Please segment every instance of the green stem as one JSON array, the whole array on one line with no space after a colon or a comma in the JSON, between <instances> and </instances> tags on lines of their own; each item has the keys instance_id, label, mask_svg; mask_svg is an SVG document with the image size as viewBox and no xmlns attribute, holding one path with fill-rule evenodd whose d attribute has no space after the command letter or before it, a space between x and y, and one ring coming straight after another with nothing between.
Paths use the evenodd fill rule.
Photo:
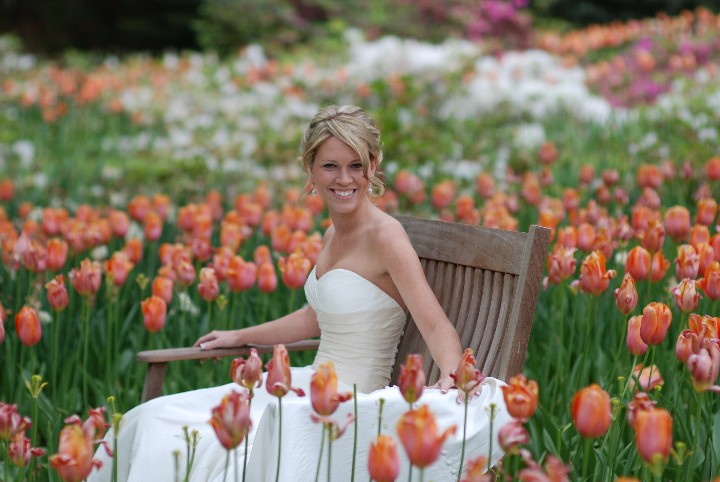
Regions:
<instances>
[{"instance_id":1,"label":"green stem","mask_svg":"<svg viewBox=\"0 0 720 482\"><path fill-rule=\"evenodd\" d=\"M584 438L584 454L583 459L582 470L582 474L588 474L588 468L590 460L590 454L592 446L593 439L589 438Z\"/></svg>"},{"instance_id":2,"label":"green stem","mask_svg":"<svg viewBox=\"0 0 720 482\"><path fill-rule=\"evenodd\" d=\"M463 438L462 442L460 463L459 467L458 472L457 482L460 482L463 470L464 456L465 452L466 438L467 416L468 412L468 406L469 394L466 394L464 401L464 409L463 432ZM490 459L487 463L491 463ZM491 441L492 439L492 433L491 435Z\"/></svg>"},{"instance_id":3,"label":"green stem","mask_svg":"<svg viewBox=\"0 0 720 482\"><path fill-rule=\"evenodd\" d=\"M54 405L57 401L58 387L58 373L60 366L58 358L59 344L59 325L60 313L59 311L55 311L54 321L52 329L51 340L51 349L52 371L52 379L51 377Z\"/></svg>"},{"instance_id":4,"label":"green stem","mask_svg":"<svg viewBox=\"0 0 720 482\"><path fill-rule=\"evenodd\" d=\"M331 474L331 470L332 442L333 442L332 437L332 432L331 434L332 427L328 424L327 430L328 432L328 448L327 471L327 482L332 482Z\"/></svg>"},{"instance_id":5,"label":"green stem","mask_svg":"<svg viewBox=\"0 0 720 482\"><path fill-rule=\"evenodd\" d=\"M381 434L382 424L382 418L383 410L385 399L381 398L379 400L379 404L378 425L378 434L377 432L378 438Z\"/></svg>"},{"instance_id":6,"label":"green stem","mask_svg":"<svg viewBox=\"0 0 720 482\"><path fill-rule=\"evenodd\" d=\"M319 475L321 464L324 447L325 439L325 431L326 433L325 427L326 429L324 422L321 426L321 443L315 477L315 482L319 482Z\"/></svg>"},{"instance_id":7,"label":"green stem","mask_svg":"<svg viewBox=\"0 0 720 482\"><path fill-rule=\"evenodd\" d=\"M224 474L223 478L223 482L225 482L227 478L227 473L229 465L230 453L230 449L226 450L226 457Z\"/></svg>"},{"instance_id":8,"label":"green stem","mask_svg":"<svg viewBox=\"0 0 720 482\"><path fill-rule=\"evenodd\" d=\"M408 482L411 482L412 480L412 475L413 465L411 462L409 465L408 480Z\"/></svg>"},{"instance_id":9,"label":"green stem","mask_svg":"<svg viewBox=\"0 0 720 482\"><path fill-rule=\"evenodd\" d=\"M113 427L113 445L112 468L112 482L118 482L118 466L117 462L118 454L118 437L119 423L118 426Z\"/></svg>"},{"instance_id":10,"label":"green stem","mask_svg":"<svg viewBox=\"0 0 720 482\"><path fill-rule=\"evenodd\" d=\"M85 309L86 313L85 318L83 340L83 376L82 389L84 406L88 406L87 380L88 378L88 354L90 331L90 297L88 296L85 300Z\"/></svg>"},{"instance_id":11,"label":"green stem","mask_svg":"<svg viewBox=\"0 0 720 482\"><path fill-rule=\"evenodd\" d=\"M281 456L282 434L282 398L278 398L278 452L276 472L276 477L275 482L279 482L279 478L281 463Z\"/></svg>"}]
</instances>

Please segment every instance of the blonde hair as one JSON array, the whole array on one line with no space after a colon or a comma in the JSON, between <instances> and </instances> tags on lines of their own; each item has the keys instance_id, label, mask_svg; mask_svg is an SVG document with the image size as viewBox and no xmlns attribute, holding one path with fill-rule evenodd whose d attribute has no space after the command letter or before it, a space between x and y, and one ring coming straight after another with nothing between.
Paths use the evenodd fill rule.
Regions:
<instances>
[{"instance_id":1,"label":"blonde hair","mask_svg":"<svg viewBox=\"0 0 720 482\"><path fill-rule=\"evenodd\" d=\"M368 176L371 161L377 161L377 167L382 162L383 156L380 133L371 117L359 107L352 105L345 105L341 106L331 105L320 110L311 121L305 131L300 145L301 155L299 159L307 175L310 177L315 156L321 144L330 137L335 137L353 149L358 155L362 163L363 173L370 182L371 195L380 196L384 193L384 186L381 180L374 175Z\"/></svg>"}]
</instances>

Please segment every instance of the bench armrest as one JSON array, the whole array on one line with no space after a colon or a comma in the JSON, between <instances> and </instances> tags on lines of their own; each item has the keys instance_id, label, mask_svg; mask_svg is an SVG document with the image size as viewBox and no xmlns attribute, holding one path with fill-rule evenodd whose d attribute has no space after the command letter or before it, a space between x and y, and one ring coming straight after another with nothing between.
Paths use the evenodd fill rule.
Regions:
<instances>
[{"instance_id":1,"label":"bench armrest","mask_svg":"<svg viewBox=\"0 0 720 482\"><path fill-rule=\"evenodd\" d=\"M191 347L151 350L139 352L136 356L137 361L149 364L144 384L141 403L157 397L161 394L164 377L167 363L173 361L207 359L212 358L248 356L253 347L260 354L273 352L273 345L248 345L243 347L227 348L221 348L209 350L204 350L198 347ZM310 339L292 343L285 345L288 351L297 351L316 350L319 345L319 340Z\"/></svg>"}]
</instances>

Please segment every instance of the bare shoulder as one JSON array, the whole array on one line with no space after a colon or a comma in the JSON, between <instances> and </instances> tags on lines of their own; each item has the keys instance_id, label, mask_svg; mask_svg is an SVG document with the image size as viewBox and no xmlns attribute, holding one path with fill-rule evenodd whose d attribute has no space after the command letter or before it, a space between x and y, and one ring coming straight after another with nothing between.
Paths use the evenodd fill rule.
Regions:
<instances>
[{"instance_id":1,"label":"bare shoulder","mask_svg":"<svg viewBox=\"0 0 720 482\"><path fill-rule=\"evenodd\" d=\"M383 258L403 258L409 256L417 256L410 242L409 238L402 225L397 219L383 212L382 214L374 224L370 234L371 245L377 248L377 253Z\"/></svg>"}]
</instances>

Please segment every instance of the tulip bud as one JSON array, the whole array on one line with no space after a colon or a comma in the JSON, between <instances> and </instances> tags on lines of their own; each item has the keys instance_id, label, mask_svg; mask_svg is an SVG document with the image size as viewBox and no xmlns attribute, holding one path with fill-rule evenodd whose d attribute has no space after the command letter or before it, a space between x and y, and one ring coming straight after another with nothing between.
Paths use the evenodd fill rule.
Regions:
<instances>
[{"instance_id":1,"label":"tulip bud","mask_svg":"<svg viewBox=\"0 0 720 482\"><path fill-rule=\"evenodd\" d=\"M410 354L407 358L406 363L400 367L400 373L398 381L398 386L405 400L410 404L414 403L421 397L426 381L426 376L423 367L423 359L422 355L416 354Z\"/></svg>"},{"instance_id":2,"label":"tulip bud","mask_svg":"<svg viewBox=\"0 0 720 482\"><path fill-rule=\"evenodd\" d=\"M593 384L578 391L574 396L572 402L572 415L575 426L581 436L588 438L594 438L602 436L607 432L611 423L611 407L609 395L597 384Z\"/></svg>"},{"instance_id":3,"label":"tulip bud","mask_svg":"<svg viewBox=\"0 0 720 482\"><path fill-rule=\"evenodd\" d=\"M635 281L630 273L626 273L620 287L615 290L614 295L615 293L616 306L623 315L628 315L634 310L638 302L638 294L635 285Z\"/></svg>"},{"instance_id":4,"label":"tulip bud","mask_svg":"<svg viewBox=\"0 0 720 482\"><path fill-rule=\"evenodd\" d=\"M629 351L635 356L643 355L647 351L648 345L645 343L640 335L640 332L642 317L641 315L631 317L628 321L628 326L626 342Z\"/></svg>"},{"instance_id":5,"label":"tulip bud","mask_svg":"<svg viewBox=\"0 0 720 482\"><path fill-rule=\"evenodd\" d=\"M652 302L643 309L640 330L640 337L647 345L658 345L664 340L672 320L672 312L665 304L658 302Z\"/></svg>"},{"instance_id":6,"label":"tulip bud","mask_svg":"<svg viewBox=\"0 0 720 482\"><path fill-rule=\"evenodd\" d=\"M58 312L64 310L67 306L69 301L68 297L68 293L64 283L64 276L61 273L45 285L47 292L47 298L49 303L53 310L58 311Z\"/></svg>"},{"instance_id":7,"label":"tulip bud","mask_svg":"<svg viewBox=\"0 0 720 482\"><path fill-rule=\"evenodd\" d=\"M527 444L529 441L529 436L521 420L514 419L505 424L500 430L498 434L499 443L502 449L507 453L517 453L519 444Z\"/></svg>"},{"instance_id":8,"label":"tulip bud","mask_svg":"<svg viewBox=\"0 0 720 482\"><path fill-rule=\"evenodd\" d=\"M40 341L42 334L42 329L36 312L31 308L25 305L15 316L16 331L21 342L22 343L27 346L32 346L36 344Z\"/></svg>"},{"instance_id":9,"label":"tulip bud","mask_svg":"<svg viewBox=\"0 0 720 482\"><path fill-rule=\"evenodd\" d=\"M161 298L153 295L141 302L141 308L143 313L145 326L148 331L152 333L157 332L163 328L166 320L167 308L165 301Z\"/></svg>"},{"instance_id":10,"label":"tulip bud","mask_svg":"<svg viewBox=\"0 0 720 482\"><path fill-rule=\"evenodd\" d=\"M501 387L508 412L512 417L520 419L527 419L531 417L536 410L538 404L539 390L538 384L533 380L528 381L524 374L518 374L510 379L507 386Z\"/></svg>"},{"instance_id":11,"label":"tulip bud","mask_svg":"<svg viewBox=\"0 0 720 482\"><path fill-rule=\"evenodd\" d=\"M368 453L368 471L372 480L379 482L394 482L399 474L400 466L399 457L396 444L393 438L388 435L379 435L376 440L372 442Z\"/></svg>"}]
</instances>

